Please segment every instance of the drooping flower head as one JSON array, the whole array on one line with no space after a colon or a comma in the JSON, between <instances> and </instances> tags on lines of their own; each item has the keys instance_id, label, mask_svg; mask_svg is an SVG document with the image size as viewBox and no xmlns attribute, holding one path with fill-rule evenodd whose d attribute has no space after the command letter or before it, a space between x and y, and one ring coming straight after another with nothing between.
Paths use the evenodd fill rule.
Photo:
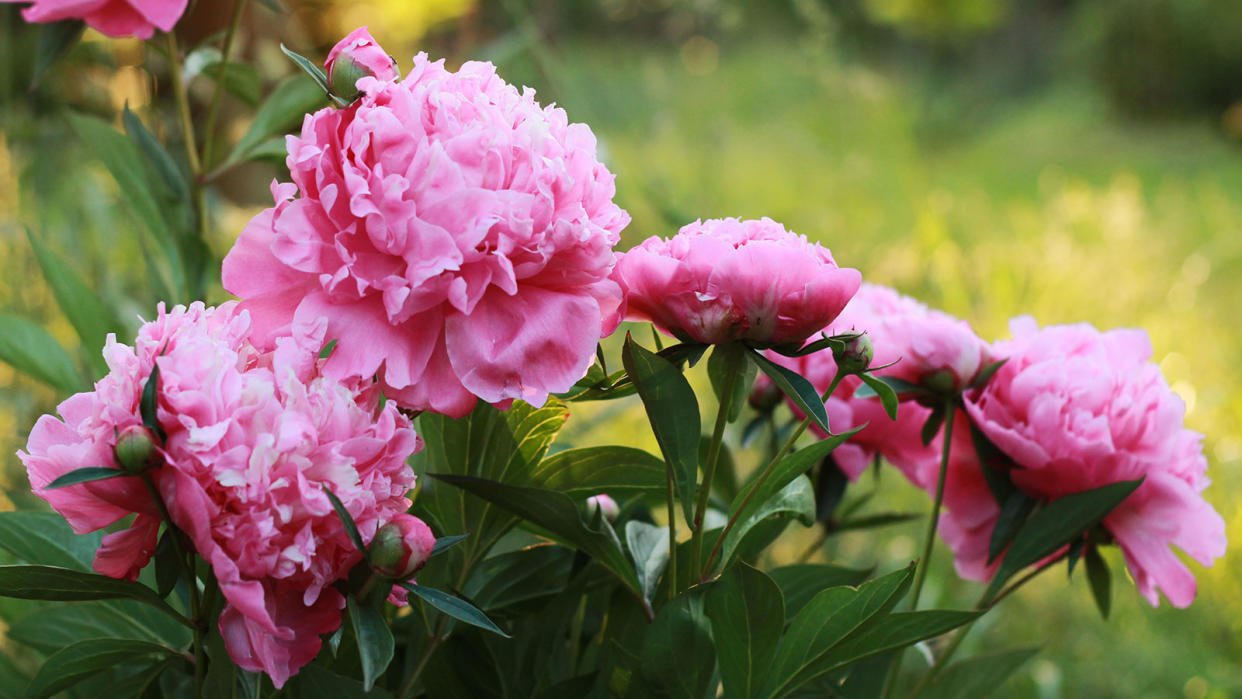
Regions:
<instances>
[{"instance_id":1,"label":"drooping flower head","mask_svg":"<svg viewBox=\"0 0 1242 699\"><path fill-rule=\"evenodd\" d=\"M613 203L613 176L596 158L596 141L587 125L569 123L563 109L539 106L531 89L520 92L497 76L491 63L468 62L455 74L420 53L411 72L399 82L364 78L357 83L365 95L347 109L324 109L306 117L300 136L287 139L293 184L272 185L276 205L251 221L224 262L223 283L250 311L262 342L269 345L296 324L327 318L327 337L338 342L323 371L334 378L379 376L385 395L407 408L463 416L479 399L503 407L515 398L541 405L549 393L567 390L586 373L599 338L616 329L621 290L609 277L615 258L612 248L630 217Z\"/></svg>"},{"instance_id":2,"label":"drooping flower head","mask_svg":"<svg viewBox=\"0 0 1242 699\"><path fill-rule=\"evenodd\" d=\"M33 23L57 22L63 20L81 19L97 31L114 38L129 37L149 39L157 28L165 32L169 32L187 8L187 0L0 0L0 2L32 2L22 12L23 20Z\"/></svg>"},{"instance_id":3,"label":"drooping flower head","mask_svg":"<svg viewBox=\"0 0 1242 699\"><path fill-rule=\"evenodd\" d=\"M996 343L995 352L1009 360L982 390L968 396L967 410L981 431L1021 467L1010 472L1014 484L1030 496L1048 500L1121 481L1145 478L1139 488L1102 521L1121 548L1138 589L1153 606L1158 604L1157 589L1177 608L1189 605L1197 591L1194 576L1170 548L1176 546L1204 566L1225 553L1224 519L1200 495L1209 483L1200 435L1184 427L1184 403L1170 390L1157 365L1151 362L1152 348L1144 330L1098 330L1087 324L1040 327L1028 316L1011 322L1012 340ZM960 558L981 548L967 535L948 539ZM973 516L972 508L950 504L949 520ZM958 534L973 531L989 535L991 527L965 526ZM964 565L980 571L978 561Z\"/></svg>"},{"instance_id":4,"label":"drooping flower head","mask_svg":"<svg viewBox=\"0 0 1242 699\"><path fill-rule=\"evenodd\" d=\"M614 277L626 288L627 320L651 320L662 331L683 340L712 344L743 340L756 347L799 345L836 318L859 287L861 276L857 270L838 267L829 250L787 230L780 224L766 217L760 220L716 219L687 224L671 239L652 237L620 256Z\"/></svg>"},{"instance_id":5,"label":"drooping flower head","mask_svg":"<svg viewBox=\"0 0 1242 699\"><path fill-rule=\"evenodd\" d=\"M248 341L249 317L232 302L213 309L199 303L166 311L142 327L132 349L110 337L104 353L111 371L91 392L77 394L59 406L63 420L44 415L32 431L28 451L20 453L34 488L80 532L91 531L137 512L131 528L105 536L94 567L108 576L134 578L151 557L161 520L156 506L137 477L122 477L47 491L45 486L60 475L85 466L112 465L113 440L141 423L140 397L153 369L158 366L156 417L163 434L156 466L147 471L177 527L188 535L196 552L210 564L227 603L220 617L220 629L231 657L244 669L267 672L278 687L319 652L321 635L339 627L344 600L334 586L361 559L323 490L331 489L342 501L368 542L380 526L407 511L414 476L405 459L420 446L409 422L391 403L380 408L378 389L360 382L344 383L321 375L319 355L325 322L278 342L275 351L261 352Z\"/></svg>"}]
</instances>

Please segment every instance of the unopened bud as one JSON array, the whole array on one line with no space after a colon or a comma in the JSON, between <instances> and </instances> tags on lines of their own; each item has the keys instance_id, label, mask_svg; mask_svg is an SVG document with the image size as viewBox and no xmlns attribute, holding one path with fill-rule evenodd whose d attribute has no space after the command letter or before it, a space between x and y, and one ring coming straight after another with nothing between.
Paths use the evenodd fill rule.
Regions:
<instances>
[{"instance_id":1,"label":"unopened bud","mask_svg":"<svg viewBox=\"0 0 1242 699\"><path fill-rule=\"evenodd\" d=\"M784 397L778 386L765 376L760 376L748 397L748 402L752 408L763 413L769 413L778 406Z\"/></svg>"},{"instance_id":2,"label":"unopened bud","mask_svg":"<svg viewBox=\"0 0 1242 699\"><path fill-rule=\"evenodd\" d=\"M350 101L358 97L357 81L364 77L373 76L382 81L393 80L399 76L396 63L371 36L366 27L360 27L352 32L333 47L325 63L325 71L327 75L329 87L333 94Z\"/></svg>"},{"instance_id":3,"label":"unopened bud","mask_svg":"<svg viewBox=\"0 0 1242 699\"><path fill-rule=\"evenodd\" d=\"M406 514L400 514L379 528L369 547L371 563L374 570L384 576L398 580L405 580L414 576L424 565L435 544L435 538L425 523L416 517Z\"/></svg>"},{"instance_id":4,"label":"unopened bud","mask_svg":"<svg viewBox=\"0 0 1242 699\"><path fill-rule=\"evenodd\" d=\"M118 433L114 449L114 455L117 463L121 468L130 473L137 474L143 473L161 464L161 458L156 445L156 439L149 429L142 425L131 425Z\"/></svg>"},{"instance_id":5,"label":"unopened bud","mask_svg":"<svg viewBox=\"0 0 1242 699\"><path fill-rule=\"evenodd\" d=\"M834 348L833 355L839 371L846 375L854 375L863 373L870 367L874 354L874 347L867 333L861 333L844 342L844 347Z\"/></svg>"},{"instance_id":6,"label":"unopened bud","mask_svg":"<svg viewBox=\"0 0 1242 699\"><path fill-rule=\"evenodd\" d=\"M610 522L615 521L619 514L619 507L613 498L605 494L601 494L592 496L587 499L587 512L589 517L593 518L597 509Z\"/></svg>"}]
</instances>

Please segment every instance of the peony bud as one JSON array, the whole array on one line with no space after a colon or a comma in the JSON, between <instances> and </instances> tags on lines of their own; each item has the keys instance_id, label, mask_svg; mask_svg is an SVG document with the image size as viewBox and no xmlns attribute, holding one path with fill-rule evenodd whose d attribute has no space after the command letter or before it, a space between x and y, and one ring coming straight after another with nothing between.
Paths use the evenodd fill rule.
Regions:
<instances>
[{"instance_id":1,"label":"peony bud","mask_svg":"<svg viewBox=\"0 0 1242 699\"><path fill-rule=\"evenodd\" d=\"M355 30L335 45L330 52L324 65L328 78L329 87L334 94L351 101L358 95L357 81L363 77L372 76L382 81L392 80L400 76L395 61L379 46L364 26Z\"/></svg>"},{"instance_id":2,"label":"peony bud","mask_svg":"<svg viewBox=\"0 0 1242 699\"><path fill-rule=\"evenodd\" d=\"M760 376L756 382L748 398L748 403L756 410L763 413L768 413L775 409L784 400L784 395L778 386L765 376Z\"/></svg>"},{"instance_id":3,"label":"peony bud","mask_svg":"<svg viewBox=\"0 0 1242 699\"><path fill-rule=\"evenodd\" d=\"M843 348L833 348L833 356L839 370L846 375L853 375L860 374L868 369L874 356L874 348L872 342L866 333L861 333L846 341Z\"/></svg>"},{"instance_id":4,"label":"peony bud","mask_svg":"<svg viewBox=\"0 0 1242 699\"><path fill-rule=\"evenodd\" d=\"M156 439L149 429L142 425L132 425L121 430L118 434L114 449L114 454L116 462L121 468L130 473L137 474L143 473L161 464L161 458L156 445Z\"/></svg>"},{"instance_id":5,"label":"peony bud","mask_svg":"<svg viewBox=\"0 0 1242 699\"><path fill-rule=\"evenodd\" d=\"M597 510L601 511L603 516L610 522L615 521L619 514L619 507L613 498L605 494L600 494L588 498L586 502L588 517L593 518Z\"/></svg>"},{"instance_id":6,"label":"peony bud","mask_svg":"<svg viewBox=\"0 0 1242 699\"><path fill-rule=\"evenodd\" d=\"M379 528L369 547L372 568L382 575L398 580L410 579L425 563L435 544L435 538L428 526L419 518L406 514L400 514Z\"/></svg>"}]
</instances>

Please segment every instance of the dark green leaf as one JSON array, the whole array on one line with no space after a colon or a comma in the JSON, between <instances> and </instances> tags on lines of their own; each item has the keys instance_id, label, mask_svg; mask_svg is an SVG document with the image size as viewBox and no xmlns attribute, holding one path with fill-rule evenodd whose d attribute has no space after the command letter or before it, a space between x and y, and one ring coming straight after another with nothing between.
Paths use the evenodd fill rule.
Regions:
<instances>
[{"instance_id":1,"label":"dark green leaf","mask_svg":"<svg viewBox=\"0 0 1242 699\"><path fill-rule=\"evenodd\" d=\"M728 405L728 421L733 422L738 418L754 383L757 366L747 358L749 353L744 345L738 342L715 346L708 360L708 374L718 401ZM732 377L732 389L729 396L722 395L726 384Z\"/></svg>"},{"instance_id":2,"label":"dark green leaf","mask_svg":"<svg viewBox=\"0 0 1242 699\"><path fill-rule=\"evenodd\" d=\"M813 597L827 588L843 586L856 586L864 582L874 569L854 569L829 565L813 564L796 564L773 569L769 574L781 589L785 603L786 620L790 620L803 609Z\"/></svg>"},{"instance_id":3,"label":"dark green leaf","mask_svg":"<svg viewBox=\"0 0 1242 699\"><path fill-rule=\"evenodd\" d=\"M1111 609L1111 574L1108 566L1099 552L1097 546L1091 546L1085 550L1084 562L1093 597L1103 619L1107 620Z\"/></svg>"},{"instance_id":4,"label":"dark green leaf","mask_svg":"<svg viewBox=\"0 0 1242 699\"><path fill-rule=\"evenodd\" d=\"M666 528L638 520L631 520L625 524L626 543L633 558L642 594L645 599L652 601L660 577L667 566L669 558L669 534Z\"/></svg>"},{"instance_id":5,"label":"dark green leaf","mask_svg":"<svg viewBox=\"0 0 1242 699\"><path fill-rule=\"evenodd\" d=\"M1020 570L1043 559L1093 527L1131 494L1142 483L1140 479L1115 483L1095 489L1061 497L1035 512L1018 533L1001 562L1000 567L984 597L990 599L998 593L1006 581Z\"/></svg>"},{"instance_id":6,"label":"dark green leaf","mask_svg":"<svg viewBox=\"0 0 1242 699\"><path fill-rule=\"evenodd\" d=\"M899 396L924 395L928 390L917 384L890 376L878 376L868 372L868 376L884 384ZM879 395L877 388L869 383L857 387L852 398L871 398ZM877 367L871 367L872 371L877 370Z\"/></svg>"},{"instance_id":7,"label":"dark green leaf","mask_svg":"<svg viewBox=\"0 0 1242 699\"><path fill-rule=\"evenodd\" d=\"M144 426L163 441L165 437L164 431L159 423L158 418L159 365L155 362L143 388L140 399L140 413Z\"/></svg>"},{"instance_id":8,"label":"dark green leaf","mask_svg":"<svg viewBox=\"0 0 1242 699\"><path fill-rule=\"evenodd\" d=\"M72 19L41 24L36 50L32 80L32 86L38 85L43 74L53 63L79 40L87 26L82 20Z\"/></svg>"},{"instance_id":9,"label":"dark green leaf","mask_svg":"<svg viewBox=\"0 0 1242 699\"><path fill-rule=\"evenodd\" d=\"M972 419L970 426L973 444L977 454L984 479L998 506L1003 506L1015 488L1009 474L1010 470L1019 467L1016 463L996 446L975 424Z\"/></svg>"},{"instance_id":10,"label":"dark green leaf","mask_svg":"<svg viewBox=\"0 0 1242 699\"><path fill-rule=\"evenodd\" d=\"M1067 577L1072 578L1072 574L1087 545L1087 541L1085 537L1072 540L1069 545L1066 556L1067 560Z\"/></svg>"},{"instance_id":11,"label":"dark green leaf","mask_svg":"<svg viewBox=\"0 0 1242 699\"><path fill-rule=\"evenodd\" d=\"M28 227L27 235L44 277L52 291L58 305L76 331L91 360L91 366L97 376L107 374L107 366L97 348L103 345L108 333L119 331L123 327L109 306L101 301L97 290L93 290L85 284L74 269L48 248Z\"/></svg>"},{"instance_id":12,"label":"dark green leaf","mask_svg":"<svg viewBox=\"0 0 1242 699\"><path fill-rule=\"evenodd\" d=\"M462 593L482 609L495 610L539 600L561 593L562 582L568 579L574 560L580 554L565 547L548 543L491 556L476 566Z\"/></svg>"},{"instance_id":13,"label":"dark green leaf","mask_svg":"<svg viewBox=\"0 0 1242 699\"><path fill-rule=\"evenodd\" d=\"M1023 664L1038 653L1038 648L1025 648L977 655L954 663L945 668L928 687L916 696L920 699L985 699L1003 687L1005 680Z\"/></svg>"},{"instance_id":14,"label":"dark green leaf","mask_svg":"<svg viewBox=\"0 0 1242 699\"><path fill-rule=\"evenodd\" d=\"M641 589L635 572L622 550L615 533L606 522L601 522L601 529L591 529L583 522L577 506L573 500L564 494L544 489L509 485L483 479L445 474L427 474L438 480L454 485L504 509L546 530L561 541L594 557L606 568L615 573L635 595L641 597Z\"/></svg>"},{"instance_id":15,"label":"dark green leaf","mask_svg":"<svg viewBox=\"0 0 1242 699\"><path fill-rule=\"evenodd\" d=\"M315 84L294 76L279 84L262 104L248 129L222 164L228 166L249 160L260 145L277 135L285 132L300 123L304 115L324 106L324 93Z\"/></svg>"},{"instance_id":16,"label":"dark green leaf","mask_svg":"<svg viewBox=\"0 0 1242 699\"><path fill-rule=\"evenodd\" d=\"M184 564L172 537L176 535L173 530L166 527L163 534L157 544L154 556L157 593L161 598L166 598L176 585L180 576Z\"/></svg>"},{"instance_id":17,"label":"dark green leaf","mask_svg":"<svg viewBox=\"0 0 1242 699\"><path fill-rule=\"evenodd\" d=\"M26 563L85 571L90 571L95 553L100 545L102 533L98 532L82 535L76 535L60 515L45 512L15 511L11 512L0 512L0 546L7 550Z\"/></svg>"},{"instance_id":18,"label":"dark green leaf","mask_svg":"<svg viewBox=\"0 0 1242 699\"><path fill-rule=\"evenodd\" d=\"M9 565L0 567L0 596L24 599L71 601L110 599L132 599L153 607L183 622L184 618L160 599L154 591L139 583L116 579L105 576L63 568L35 565Z\"/></svg>"},{"instance_id":19,"label":"dark green leaf","mask_svg":"<svg viewBox=\"0 0 1242 699\"><path fill-rule=\"evenodd\" d=\"M16 369L65 393L74 393L84 389L88 386L67 352L40 326L21 317L0 313L0 359Z\"/></svg>"},{"instance_id":20,"label":"dark green leaf","mask_svg":"<svg viewBox=\"0 0 1242 699\"><path fill-rule=\"evenodd\" d=\"M261 80L256 68L247 64L235 62L222 63L217 61L203 70L204 74L219 82L224 89L238 99L252 107L258 105L261 95Z\"/></svg>"},{"instance_id":21,"label":"dark green leaf","mask_svg":"<svg viewBox=\"0 0 1242 699\"><path fill-rule=\"evenodd\" d=\"M7 631L8 638L49 654L80 640L111 638L138 640L178 647L190 642L190 633L186 627L176 624L144 605L128 600L110 600L66 605L51 605L35 610L10 626Z\"/></svg>"},{"instance_id":22,"label":"dark green leaf","mask_svg":"<svg viewBox=\"0 0 1242 699\"><path fill-rule=\"evenodd\" d=\"M464 540L468 538L470 534L457 535L438 538L433 546L433 548L428 557L433 557L441 553Z\"/></svg>"},{"instance_id":23,"label":"dark green leaf","mask_svg":"<svg viewBox=\"0 0 1242 699\"><path fill-rule=\"evenodd\" d=\"M831 433L824 403L815 387L802 376L766 358L762 353L751 350L751 359L798 408L826 433Z\"/></svg>"},{"instance_id":24,"label":"dark green leaf","mask_svg":"<svg viewBox=\"0 0 1242 699\"><path fill-rule=\"evenodd\" d=\"M159 685L159 679L163 672L173 665L184 662L184 659L176 657L166 657L125 676L114 683L110 683L108 687L110 696L133 698L138 698L148 696L147 692L154 692Z\"/></svg>"},{"instance_id":25,"label":"dark green leaf","mask_svg":"<svg viewBox=\"0 0 1242 699\"><path fill-rule=\"evenodd\" d=\"M351 627L355 635L363 672L363 691L370 691L374 686L375 682L384 672L393 658L394 650L394 639L386 621L380 611L371 606L358 604L351 596L347 603Z\"/></svg>"},{"instance_id":26,"label":"dark green leaf","mask_svg":"<svg viewBox=\"0 0 1242 699\"><path fill-rule=\"evenodd\" d=\"M692 388L681 372L672 364L641 347L627 334L622 354L623 364L643 403L651 426L673 479L687 521L692 521L698 471L698 448L701 431L699 407Z\"/></svg>"},{"instance_id":27,"label":"dark green leaf","mask_svg":"<svg viewBox=\"0 0 1242 699\"><path fill-rule=\"evenodd\" d=\"M92 639L79 642L66 647L49 657L32 680L26 691L27 697L47 697L74 685L92 675L112 668L118 664L136 661L151 656L172 656L177 652L160 644L143 641L119 639Z\"/></svg>"},{"instance_id":28,"label":"dark green leaf","mask_svg":"<svg viewBox=\"0 0 1242 699\"><path fill-rule=\"evenodd\" d=\"M625 446L600 446L561 451L548 457L539 463L531 479L534 484L573 496L593 495L603 491L639 491L661 493L665 490L665 466L663 461L643 450Z\"/></svg>"},{"instance_id":29,"label":"dark green leaf","mask_svg":"<svg viewBox=\"0 0 1242 699\"><path fill-rule=\"evenodd\" d=\"M814 471L815 477L816 521L823 522L829 518L839 505L850 482L848 476L839 468L834 459L826 458L820 461L820 467Z\"/></svg>"},{"instance_id":30,"label":"dark green leaf","mask_svg":"<svg viewBox=\"0 0 1242 699\"><path fill-rule=\"evenodd\" d=\"M887 382L867 373L863 373L858 375L865 385L871 388L880 399L883 407L890 419L897 420L898 400L897 394ZM859 397L856 391L855 397Z\"/></svg>"},{"instance_id":31,"label":"dark green leaf","mask_svg":"<svg viewBox=\"0 0 1242 699\"><path fill-rule=\"evenodd\" d=\"M504 631L475 606L464 600L439 590L420 585L403 582L400 585L432 607L449 616L465 623L496 633L505 638L509 638L509 634Z\"/></svg>"},{"instance_id":32,"label":"dark green leaf","mask_svg":"<svg viewBox=\"0 0 1242 699\"><path fill-rule=\"evenodd\" d=\"M325 485L323 489L329 499L345 530L351 541L365 559L369 560L369 552L361 537L354 520L342 503L332 490Z\"/></svg>"},{"instance_id":33,"label":"dark green leaf","mask_svg":"<svg viewBox=\"0 0 1242 699\"><path fill-rule=\"evenodd\" d=\"M44 487L45 490L52 490L83 483L98 481L119 477L133 475L123 470L112 467L84 467L68 472L53 480Z\"/></svg>"},{"instance_id":34,"label":"dark green leaf","mask_svg":"<svg viewBox=\"0 0 1242 699\"><path fill-rule=\"evenodd\" d=\"M657 695L674 699L703 699L714 695L716 658L709 622L703 611L702 595L682 595L667 603L656 616L648 631L641 655L641 674Z\"/></svg>"},{"instance_id":35,"label":"dark green leaf","mask_svg":"<svg viewBox=\"0 0 1242 699\"><path fill-rule=\"evenodd\" d=\"M990 539L987 562L989 566L1005 549L1012 541L1038 504L1038 500L1027 495L1021 491L1014 489L1009 495L1002 506Z\"/></svg>"},{"instance_id":36,"label":"dark green leaf","mask_svg":"<svg viewBox=\"0 0 1242 699\"><path fill-rule=\"evenodd\" d=\"M208 662L204 683L204 696L213 699L256 699L256 675L240 669L228 654L226 646L220 633L218 624L210 624L205 644ZM312 666L307 666L291 679L292 684ZM287 686L286 692L292 693ZM361 690L360 682L357 687Z\"/></svg>"},{"instance_id":37,"label":"dark green leaf","mask_svg":"<svg viewBox=\"0 0 1242 699\"><path fill-rule=\"evenodd\" d=\"M797 518L807 527L815 523L815 504L814 487L809 478L803 475L798 475L780 490L761 499L762 492L756 495L738 515L736 524L727 534L718 560L719 570L726 570L732 562L732 557L751 530L769 518L778 515L791 515ZM769 490L766 485L761 490L765 493ZM745 497L739 493L739 498Z\"/></svg>"},{"instance_id":38,"label":"dark green leaf","mask_svg":"<svg viewBox=\"0 0 1242 699\"><path fill-rule=\"evenodd\" d=\"M712 585L705 596L705 611L710 620L719 660L725 699L756 697L763 686L784 626L785 614L783 596L776 582L765 574L743 563L736 566Z\"/></svg>"},{"instance_id":39,"label":"dark green leaf","mask_svg":"<svg viewBox=\"0 0 1242 699\"><path fill-rule=\"evenodd\" d=\"M657 355L679 368L684 364L690 367L694 367L711 345L690 342L677 344L666 348L658 348ZM653 326L653 336L657 341L660 335L654 332Z\"/></svg>"},{"instance_id":40,"label":"dark green leaf","mask_svg":"<svg viewBox=\"0 0 1242 699\"><path fill-rule=\"evenodd\" d=\"M968 387L968 389L973 389L981 387L987 384L995 374L1008 360L1007 358L988 365L981 370L976 377Z\"/></svg>"},{"instance_id":41,"label":"dark green leaf","mask_svg":"<svg viewBox=\"0 0 1242 699\"><path fill-rule=\"evenodd\" d=\"M363 684L355 679L338 674L314 662L302 668L289 682L281 696L291 699L340 699L356 697L366 697L376 699L389 699L393 694L382 688L375 688L368 692L364 688Z\"/></svg>"},{"instance_id":42,"label":"dark green leaf","mask_svg":"<svg viewBox=\"0 0 1242 699\"><path fill-rule=\"evenodd\" d=\"M347 102L334 95L329 86L326 74L320 67L306 58L292 51L281 43L280 49L287 56L304 72L311 77L314 82L323 92L327 96L339 106L346 106Z\"/></svg>"},{"instance_id":43,"label":"dark green leaf","mask_svg":"<svg viewBox=\"0 0 1242 699\"><path fill-rule=\"evenodd\" d=\"M155 173L170 190L170 192L176 200L189 203L191 196L188 180L184 172L166 149L135 114L126 106L122 113L122 120L127 134L152 167Z\"/></svg>"},{"instance_id":44,"label":"dark green leaf","mask_svg":"<svg viewBox=\"0 0 1242 699\"><path fill-rule=\"evenodd\" d=\"M912 513L880 513L876 514L846 519L834 525L831 531L836 532L877 528L911 521L925 517L927 515Z\"/></svg>"},{"instance_id":45,"label":"dark green leaf","mask_svg":"<svg viewBox=\"0 0 1242 699\"><path fill-rule=\"evenodd\" d=\"M930 413L921 430L921 441L924 446L930 445L940 431L946 416L946 409L944 405L937 405Z\"/></svg>"}]
</instances>

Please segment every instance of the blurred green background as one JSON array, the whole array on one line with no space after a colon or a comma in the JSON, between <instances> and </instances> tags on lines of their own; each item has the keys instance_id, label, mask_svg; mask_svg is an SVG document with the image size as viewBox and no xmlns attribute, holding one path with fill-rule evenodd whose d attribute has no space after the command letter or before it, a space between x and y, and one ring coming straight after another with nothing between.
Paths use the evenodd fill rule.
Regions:
<instances>
[{"instance_id":1,"label":"blurred green background","mask_svg":"<svg viewBox=\"0 0 1242 699\"><path fill-rule=\"evenodd\" d=\"M1146 327L1165 375L1186 404L1188 425L1204 433L1213 484L1206 494L1228 521L1231 538L1242 535L1242 518L1232 496L1242 492L1242 361L1242 79L1242 5L1232 0L771 0L503 0L301 0L280 16L252 2L239 43L264 91L292 69L276 49L276 38L315 58L351 29L364 23L404 68L418 49L448 60L492 59L509 82L531 86L596 131L603 159L617 176L618 200L634 217L621 248L652 235L668 235L694 218L770 216L830 247L838 262L969 320L986 339L1005 337L1008 318L1028 312L1044 323L1087 321L1099 327ZM153 314L158 295L145 277L135 224L105 170L87 159L64 119L70 108L112 118L127 103L158 133L177 139L159 54L138 41L111 41L92 33L32 88L30 78L35 32L6 4L0 13L0 310L37 320L78 357L85 375L103 343L82 349L41 278L23 226L46 238L132 324ZM1190 563L1201 583L1191 609L1149 608L1126 579L1115 584L1112 620L1100 622L1083 579L1050 572L979 624L964 651L1038 643L1044 648L999 694L1034 697L1222 697L1242 695L1242 561L1232 553L1209 570ZM0 440L8 507L35 507L16 456L35 418L64 397L0 364ZM276 162L232 169L211 192L213 253L222 257L248 218L271 201L266 186L284 167ZM921 524L841 537L833 550L840 561L891 567L914 556ZM225 26L232 3L199 0L177 31L184 46ZM980 588L955 579L943 549L926 603L970 606ZM224 102L224 133L239 136L253 111L244 97ZM602 437L642 444L650 437L632 412ZM890 475L884 482L897 506L924 507L925 499ZM196 110L205 110L212 84L204 79L191 85ZM786 553L796 555L810 538L794 535ZM228 298L216 285L209 302Z\"/></svg>"}]
</instances>

